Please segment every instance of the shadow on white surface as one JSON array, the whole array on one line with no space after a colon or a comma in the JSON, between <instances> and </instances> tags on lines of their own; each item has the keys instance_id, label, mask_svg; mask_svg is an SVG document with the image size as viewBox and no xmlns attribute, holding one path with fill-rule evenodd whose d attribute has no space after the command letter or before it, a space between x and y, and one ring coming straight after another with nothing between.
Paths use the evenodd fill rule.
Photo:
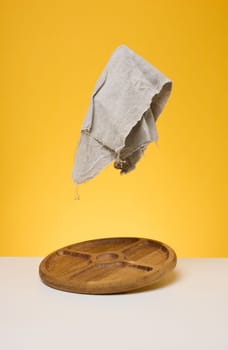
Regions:
<instances>
[{"instance_id":1,"label":"shadow on white surface","mask_svg":"<svg viewBox=\"0 0 228 350\"><path fill-rule=\"evenodd\" d=\"M174 270L169 273L160 280L150 285L136 290L130 291L124 294L140 293L145 292L150 292L154 290L165 288L173 284L178 282L181 278L182 275L181 274L178 270Z\"/></svg>"}]
</instances>

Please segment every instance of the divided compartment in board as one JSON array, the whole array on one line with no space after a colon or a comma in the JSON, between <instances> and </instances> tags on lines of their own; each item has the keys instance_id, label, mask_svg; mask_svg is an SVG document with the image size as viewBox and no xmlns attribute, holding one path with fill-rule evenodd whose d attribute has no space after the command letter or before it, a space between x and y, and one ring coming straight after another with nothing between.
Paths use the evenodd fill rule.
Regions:
<instances>
[{"instance_id":1,"label":"divided compartment in board","mask_svg":"<svg viewBox=\"0 0 228 350\"><path fill-rule=\"evenodd\" d=\"M97 254L112 251L119 251L133 244L137 243L141 239L137 238L107 238L97 240L93 241L90 241L74 244L67 247L70 250L84 252L90 254Z\"/></svg>"},{"instance_id":2,"label":"divided compartment in board","mask_svg":"<svg viewBox=\"0 0 228 350\"><path fill-rule=\"evenodd\" d=\"M168 249L164 246L159 243L160 242L146 240L142 239L139 243L129 247L129 248L124 249L122 252L126 260L131 260L139 262L143 264L156 265L161 264L159 263L163 262L168 259L169 253Z\"/></svg>"},{"instance_id":3,"label":"divided compartment in board","mask_svg":"<svg viewBox=\"0 0 228 350\"><path fill-rule=\"evenodd\" d=\"M64 274L68 274L72 271L79 270L83 268L86 268L90 263L90 255L86 254L82 254L77 252L70 251L66 249L63 249L58 251L54 254L47 258L45 266L48 272L50 273L64 275Z\"/></svg>"},{"instance_id":4,"label":"divided compartment in board","mask_svg":"<svg viewBox=\"0 0 228 350\"><path fill-rule=\"evenodd\" d=\"M153 269L152 267L133 264L127 262L121 261L111 263L103 263L95 264L83 270L74 273L69 276L69 281L72 283L79 281L84 283L87 282L99 282L99 281L103 282L113 280L111 281L117 280L121 280L124 275L130 277L137 277L141 274L144 274L152 271Z\"/></svg>"}]
</instances>

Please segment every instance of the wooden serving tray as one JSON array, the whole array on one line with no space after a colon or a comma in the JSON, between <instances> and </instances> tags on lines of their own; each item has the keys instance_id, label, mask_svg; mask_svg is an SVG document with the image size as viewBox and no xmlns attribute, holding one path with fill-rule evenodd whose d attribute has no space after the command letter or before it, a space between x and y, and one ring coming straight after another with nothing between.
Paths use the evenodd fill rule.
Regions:
<instances>
[{"instance_id":1,"label":"wooden serving tray","mask_svg":"<svg viewBox=\"0 0 228 350\"><path fill-rule=\"evenodd\" d=\"M125 292L147 286L157 281L176 266L176 255L173 249L161 242L153 240L140 238L108 238L88 241L71 245L58 250L47 256L41 263L39 269L40 276L43 282L49 286L61 290L70 292L94 294L108 294Z\"/></svg>"}]
</instances>

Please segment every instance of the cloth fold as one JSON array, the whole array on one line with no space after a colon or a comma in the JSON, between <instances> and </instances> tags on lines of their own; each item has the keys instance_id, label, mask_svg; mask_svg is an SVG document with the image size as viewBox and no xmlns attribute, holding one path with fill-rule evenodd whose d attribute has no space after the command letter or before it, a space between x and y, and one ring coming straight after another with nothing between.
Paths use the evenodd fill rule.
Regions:
<instances>
[{"instance_id":1,"label":"cloth fold","mask_svg":"<svg viewBox=\"0 0 228 350\"><path fill-rule=\"evenodd\" d=\"M81 135L75 160L73 171L73 178L75 182L79 184L88 180L94 177L105 167L109 164L114 161L114 167L121 170L121 173L127 173L135 168L136 164L142 156L148 144L158 139L156 125L156 121L167 101L171 92L172 86L172 81L136 53L125 45L121 45L114 51L95 85L90 101L89 107L81 129Z\"/></svg>"}]
</instances>

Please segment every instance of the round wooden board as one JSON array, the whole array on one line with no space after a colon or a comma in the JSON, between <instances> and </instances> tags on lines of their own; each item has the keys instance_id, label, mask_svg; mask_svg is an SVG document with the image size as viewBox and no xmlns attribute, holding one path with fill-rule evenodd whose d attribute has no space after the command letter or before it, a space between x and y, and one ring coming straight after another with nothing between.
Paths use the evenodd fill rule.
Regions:
<instances>
[{"instance_id":1,"label":"round wooden board","mask_svg":"<svg viewBox=\"0 0 228 350\"><path fill-rule=\"evenodd\" d=\"M41 263L39 269L40 276L43 282L51 287L65 291L78 293L97 294L106 294L121 293L147 286L157 281L176 266L176 255L173 249L161 242L149 239L139 238L111 238L92 240L71 245L58 250L47 256Z\"/></svg>"}]
</instances>

